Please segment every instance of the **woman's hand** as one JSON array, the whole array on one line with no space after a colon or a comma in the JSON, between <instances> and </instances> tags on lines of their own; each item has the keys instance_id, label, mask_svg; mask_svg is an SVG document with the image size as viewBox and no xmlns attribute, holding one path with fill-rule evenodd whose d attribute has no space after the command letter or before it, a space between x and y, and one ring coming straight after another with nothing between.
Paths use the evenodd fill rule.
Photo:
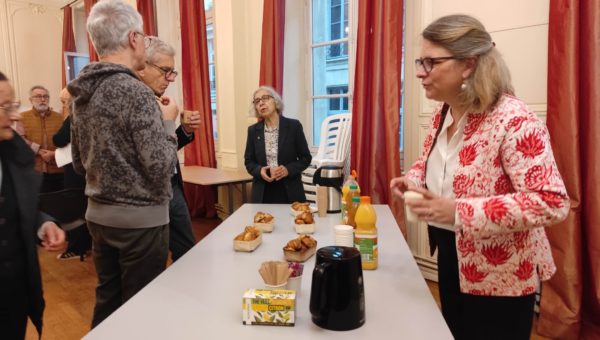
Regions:
<instances>
[{"instance_id":1,"label":"woman's hand","mask_svg":"<svg viewBox=\"0 0 600 340\"><path fill-rule=\"evenodd\" d=\"M282 165L281 165L271 169L271 175L274 180L278 181L285 177L289 175L289 173L286 167Z\"/></svg>"},{"instance_id":2,"label":"woman's hand","mask_svg":"<svg viewBox=\"0 0 600 340\"><path fill-rule=\"evenodd\" d=\"M404 199L404 192L410 190L414 192L416 188L415 184L404 176L401 177L393 178L390 183L390 189L392 190L392 194L402 199Z\"/></svg>"},{"instance_id":3,"label":"woman's hand","mask_svg":"<svg viewBox=\"0 0 600 340\"><path fill-rule=\"evenodd\" d=\"M455 220L456 202L454 199L444 198L431 193L429 190L422 188L411 187L410 190L423 194L424 199L405 202L406 205L417 215L420 220L448 225L455 225Z\"/></svg>"},{"instance_id":4,"label":"woman's hand","mask_svg":"<svg viewBox=\"0 0 600 340\"><path fill-rule=\"evenodd\" d=\"M274 179L270 176L269 175L268 170L269 172L270 168L269 166L265 166L261 168L260 172L262 179L269 183L273 181Z\"/></svg>"}]
</instances>

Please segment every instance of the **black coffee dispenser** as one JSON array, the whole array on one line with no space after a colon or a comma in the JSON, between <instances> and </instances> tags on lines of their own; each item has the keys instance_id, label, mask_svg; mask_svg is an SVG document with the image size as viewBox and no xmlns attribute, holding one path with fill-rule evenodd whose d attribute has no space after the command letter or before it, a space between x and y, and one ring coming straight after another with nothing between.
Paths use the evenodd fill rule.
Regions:
<instances>
[{"instance_id":1,"label":"black coffee dispenser","mask_svg":"<svg viewBox=\"0 0 600 340\"><path fill-rule=\"evenodd\" d=\"M365 321L365 304L363 278L360 253L357 249L351 247L329 246L318 249L313 274L310 301L310 309L313 323L323 328L333 330L349 330L357 328L363 325Z\"/></svg>"}]
</instances>

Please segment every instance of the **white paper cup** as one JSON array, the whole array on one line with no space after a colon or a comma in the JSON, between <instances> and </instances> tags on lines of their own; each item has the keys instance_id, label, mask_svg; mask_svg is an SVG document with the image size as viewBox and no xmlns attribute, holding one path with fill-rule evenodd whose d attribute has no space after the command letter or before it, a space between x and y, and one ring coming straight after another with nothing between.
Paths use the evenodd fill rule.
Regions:
<instances>
[{"instance_id":1,"label":"white paper cup","mask_svg":"<svg viewBox=\"0 0 600 340\"><path fill-rule=\"evenodd\" d=\"M353 247L354 245L354 227L347 225L335 225L334 228L334 242L336 246L340 246Z\"/></svg>"},{"instance_id":2,"label":"white paper cup","mask_svg":"<svg viewBox=\"0 0 600 340\"><path fill-rule=\"evenodd\" d=\"M286 289L296 291L296 293L297 297L300 293L301 289L302 276L298 276L296 277L289 277L288 280L287 284Z\"/></svg>"},{"instance_id":3,"label":"white paper cup","mask_svg":"<svg viewBox=\"0 0 600 340\"><path fill-rule=\"evenodd\" d=\"M411 191L408 191L404 192L404 198L405 202L421 200L423 199L423 195L420 193L415 192ZM405 206L405 213L407 221L412 222L418 222L419 220L417 215L406 205Z\"/></svg>"}]
</instances>

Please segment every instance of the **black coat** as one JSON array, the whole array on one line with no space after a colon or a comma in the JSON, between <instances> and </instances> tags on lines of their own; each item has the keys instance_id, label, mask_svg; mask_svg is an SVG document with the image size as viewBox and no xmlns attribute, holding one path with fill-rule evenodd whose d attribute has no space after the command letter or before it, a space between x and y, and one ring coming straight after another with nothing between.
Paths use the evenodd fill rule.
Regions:
<instances>
[{"instance_id":1,"label":"black coat","mask_svg":"<svg viewBox=\"0 0 600 340\"><path fill-rule=\"evenodd\" d=\"M74 171L72 163L68 163L63 167L64 171L64 184L65 188L85 188L85 178ZM71 116L69 116L64 120L63 124L53 137L53 144L57 147L66 147L70 143L71 129Z\"/></svg>"},{"instance_id":2,"label":"black coat","mask_svg":"<svg viewBox=\"0 0 600 340\"><path fill-rule=\"evenodd\" d=\"M39 240L37 236L37 229L45 220L50 222L51 218L37 211L39 189L42 177L34 171L34 153L21 137L16 134L11 140L0 142L0 156L10 175L16 196L19 213L19 226L24 248L24 254L27 266L28 301L28 315L40 335L42 326L42 317L44 306L39 265L37 253L37 244Z\"/></svg>"},{"instance_id":3,"label":"black coat","mask_svg":"<svg viewBox=\"0 0 600 340\"><path fill-rule=\"evenodd\" d=\"M185 131L183 130L183 126L180 125L176 130L177 139L178 145L178 150L190 143L194 140L195 135L193 132L191 135L187 135ZM178 160L176 167L177 167L177 183L183 190L183 181L179 162Z\"/></svg>"},{"instance_id":4,"label":"black coat","mask_svg":"<svg viewBox=\"0 0 600 340\"><path fill-rule=\"evenodd\" d=\"M305 202L306 198L301 180L301 174L310 164L312 158L303 130L301 123L297 120L280 116L279 125L278 154L278 162L287 168L289 175L281 180L286 191L288 199L290 203L296 201ZM244 156L245 160L245 166L249 174L253 175L252 197L251 201L254 203L262 203L266 183L262 178L260 174L261 168L267 165L265 144L264 137L264 120L249 127L248 131L246 147Z\"/></svg>"}]
</instances>

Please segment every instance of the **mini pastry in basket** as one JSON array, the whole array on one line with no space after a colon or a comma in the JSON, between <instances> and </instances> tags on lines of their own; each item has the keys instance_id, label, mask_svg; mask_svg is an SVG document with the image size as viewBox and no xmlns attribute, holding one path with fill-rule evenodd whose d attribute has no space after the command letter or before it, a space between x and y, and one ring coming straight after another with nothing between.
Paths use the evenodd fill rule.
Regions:
<instances>
[{"instance_id":1,"label":"mini pastry in basket","mask_svg":"<svg viewBox=\"0 0 600 340\"><path fill-rule=\"evenodd\" d=\"M294 262L304 262L313 255L316 251L317 241L309 235L301 235L297 238L289 241L283 249L285 258L287 261Z\"/></svg>"},{"instance_id":2,"label":"mini pastry in basket","mask_svg":"<svg viewBox=\"0 0 600 340\"><path fill-rule=\"evenodd\" d=\"M262 242L262 232L258 229L251 226L247 226L243 232L238 235L234 238L234 249L237 251L241 251L250 252L256 249Z\"/></svg>"},{"instance_id":3,"label":"mini pastry in basket","mask_svg":"<svg viewBox=\"0 0 600 340\"><path fill-rule=\"evenodd\" d=\"M294 216L298 216L300 214L305 211L311 211L310 208L310 203L308 202L300 203L302 202L293 202L291 206L291 211Z\"/></svg>"},{"instance_id":4,"label":"mini pastry in basket","mask_svg":"<svg viewBox=\"0 0 600 340\"><path fill-rule=\"evenodd\" d=\"M315 225L314 220L313 213L309 211L305 211L300 214L294 219L296 233L301 234L311 234L315 232Z\"/></svg>"},{"instance_id":5,"label":"mini pastry in basket","mask_svg":"<svg viewBox=\"0 0 600 340\"><path fill-rule=\"evenodd\" d=\"M273 231L274 221L274 217L271 215L267 213L261 212L257 212L255 216L254 217L254 226L263 232L271 232Z\"/></svg>"}]
</instances>

